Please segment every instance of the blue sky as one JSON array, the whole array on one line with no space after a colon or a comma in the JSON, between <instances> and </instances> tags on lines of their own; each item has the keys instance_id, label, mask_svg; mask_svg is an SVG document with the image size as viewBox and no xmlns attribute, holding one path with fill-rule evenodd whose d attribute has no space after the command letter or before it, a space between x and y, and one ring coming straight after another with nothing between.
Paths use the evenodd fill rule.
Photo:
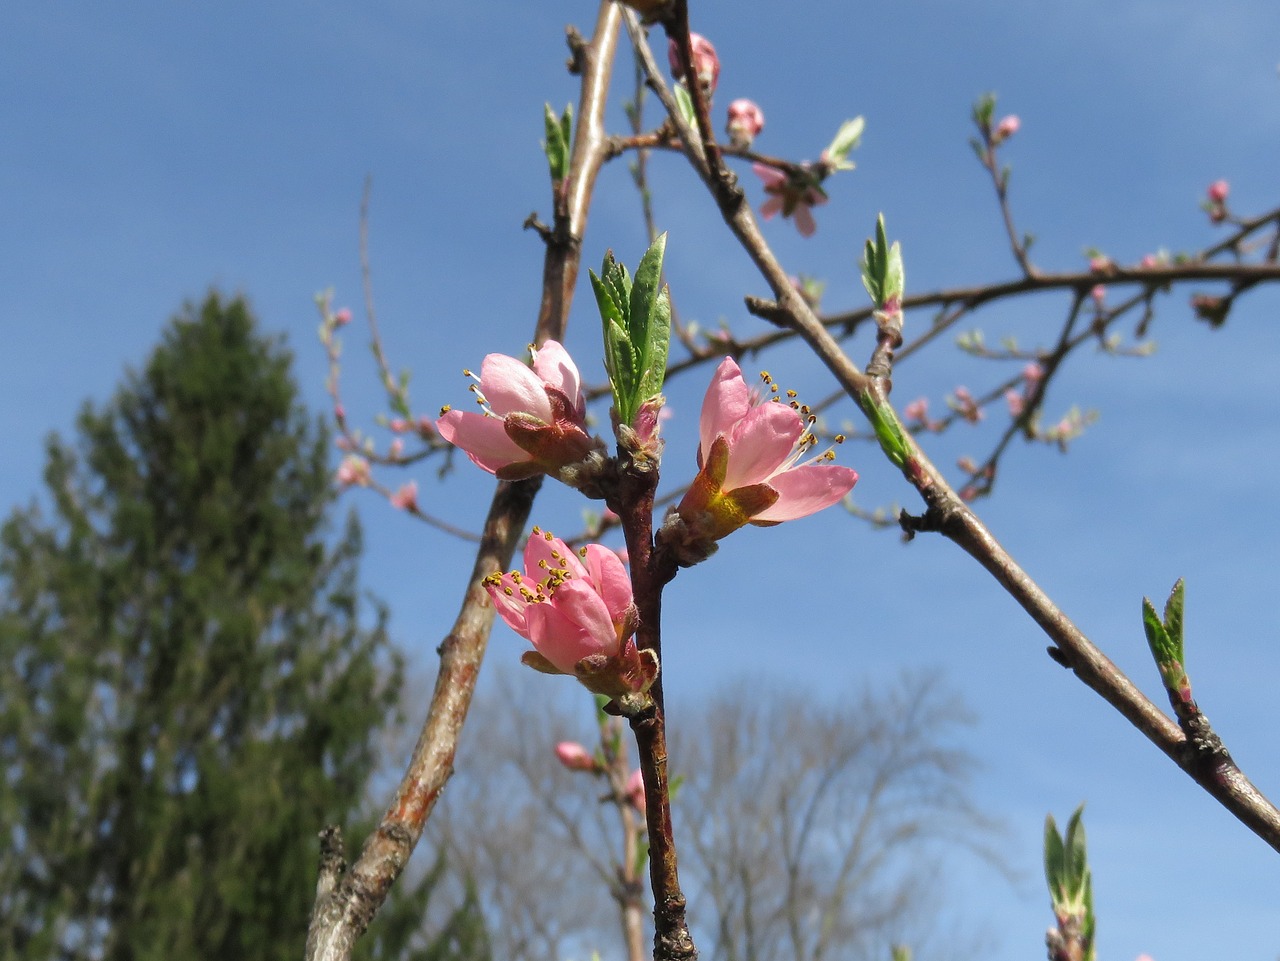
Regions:
<instances>
[{"instance_id":1,"label":"blue sky","mask_svg":"<svg viewBox=\"0 0 1280 961\"><path fill-rule=\"evenodd\" d=\"M311 296L332 285L338 303L358 304L357 214L363 177L373 176L372 253L380 318L393 365L414 370L412 396L423 413L466 399L460 368L527 343L537 303L542 250L521 220L550 209L539 145L543 101L561 106L576 95L564 68L563 25L591 28L595 9L586 3L284 3L31 4L0 15L0 221L6 224L0 270L6 297L0 508L24 503L38 491L45 433L69 430L84 399L105 400L128 364L139 364L174 311L212 286L248 294L266 328L287 332L307 400L323 410L324 363ZM969 104L990 89L1024 124L1006 150L1019 226L1039 236L1032 256L1047 269L1078 268L1089 245L1128 263L1157 248L1196 249L1217 237L1196 204L1210 180L1229 178L1233 207L1250 215L1275 205L1280 128L1280 9L1267 0L1025 4L1009 0L775 4L694 4L694 26L717 43L723 66L717 102L751 95L769 119L760 150L814 158L846 116L868 118L857 171L835 179L812 241L778 221L766 229L787 269L825 277L829 309L863 305L854 262L879 210L904 248L910 291L1012 278L990 189L967 147ZM715 680L762 674L832 697L914 668L938 668L977 711L978 796L1010 828L1005 854L1025 875L1012 886L979 865L956 862L955 914L997 932L992 961L1034 956L1050 917L1038 875L1041 820L1086 800L1103 957L1274 959L1280 861L1042 651L1046 641L982 571L947 543L926 536L907 546L834 513L779 528L734 535L712 562L683 574L668 592L666 679L676 709ZM1280 796L1272 706L1280 676L1280 620L1270 605L1277 566L1277 291L1245 297L1222 332L1193 321L1184 290L1163 300L1150 361L1081 356L1054 386L1048 409L1098 408L1102 419L1065 457L1046 447L1014 447L995 498L979 508L994 532L1072 617L1154 698L1163 701L1140 634L1139 597L1162 599L1177 576L1187 577L1191 676L1201 705L1263 791ZM767 292L715 219L712 204L676 158L657 158L652 173L674 299L683 316L749 334L763 330L741 307L743 294ZM428 671L470 564L466 547L408 522L371 496L354 496L368 529L367 583L393 607L395 635ZM602 176L584 250L593 267L608 246L633 264L645 244L625 169L617 163ZM977 389L1008 375L941 347L898 371L895 398L942 397L961 382ZM1066 300L1045 295L975 317L990 341L1014 331L1025 345L1052 334ZM441 486L428 471L418 477L428 509L474 527L488 499L489 482L462 470ZM672 383L667 472L677 482L691 466L702 374ZM347 411L367 424L380 409L358 324L345 331ZM859 503L915 502L899 477L868 450L846 447L841 458L860 470ZM774 377L814 399L831 390L826 374L797 351L768 359ZM596 381L596 319L580 295L566 341ZM984 451L995 424L930 441L937 462ZM534 520L571 531L582 505L569 491L547 490ZM521 645L499 627L491 656L514 659Z\"/></svg>"}]
</instances>

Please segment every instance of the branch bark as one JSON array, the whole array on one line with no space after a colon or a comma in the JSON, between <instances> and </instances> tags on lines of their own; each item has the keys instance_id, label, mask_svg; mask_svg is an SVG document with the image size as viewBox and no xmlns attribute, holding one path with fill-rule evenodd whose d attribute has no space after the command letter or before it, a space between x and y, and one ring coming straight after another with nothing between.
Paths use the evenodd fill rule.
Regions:
<instances>
[{"instance_id":1,"label":"branch bark","mask_svg":"<svg viewBox=\"0 0 1280 961\"><path fill-rule=\"evenodd\" d=\"M469 708L495 614L481 580L490 573L507 568L527 522L540 479L514 483L500 482L494 495L458 617L440 648L441 663L428 715L414 751L392 803L351 869L337 877L332 841L327 842L306 949L306 961L346 961L406 864L452 770L459 736ZM544 257L543 289L534 342L563 338L580 263L581 244L596 176L605 159L604 112L615 53L620 16L615 3L605 0L601 4L592 41L575 45L575 64L582 77L578 121L569 173L563 189L556 192L555 222Z\"/></svg>"}]
</instances>

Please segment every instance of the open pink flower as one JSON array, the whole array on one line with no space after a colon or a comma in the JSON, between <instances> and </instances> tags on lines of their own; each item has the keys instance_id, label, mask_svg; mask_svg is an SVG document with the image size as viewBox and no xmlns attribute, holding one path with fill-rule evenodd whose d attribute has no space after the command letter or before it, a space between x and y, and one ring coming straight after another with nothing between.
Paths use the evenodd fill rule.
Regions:
<instances>
[{"instance_id":1,"label":"open pink flower","mask_svg":"<svg viewBox=\"0 0 1280 961\"><path fill-rule=\"evenodd\" d=\"M639 655L632 635L638 625L630 579L620 559L612 550L593 543L577 554L561 540L535 526L525 548L525 572L492 573L483 581L500 616L510 627L533 644L535 651L527 652L521 660L542 672L575 675L592 690L613 696L629 691L646 690L656 674L656 661L651 665Z\"/></svg>"},{"instance_id":2,"label":"open pink flower","mask_svg":"<svg viewBox=\"0 0 1280 961\"><path fill-rule=\"evenodd\" d=\"M435 426L441 437L463 450L476 465L504 480L517 480L543 473L554 473L584 460L598 445L586 432L585 405L578 369L560 343L550 340L534 351L533 369L517 359L497 353L485 356L477 384L469 388L477 395L484 413L464 412L445 408Z\"/></svg>"},{"instance_id":3,"label":"open pink flower","mask_svg":"<svg viewBox=\"0 0 1280 961\"><path fill-rule=\"evenodd\" d=\"M555 747L555 752L562 765L570 770L587 771L596 771L596 762L591 753L581 743L566 741L558 743Z\"/></svg>"},{"instance_id":4,"label":"open pink flower","mask_svg":"<svg viewBox=\"0 0 1280 961\"><path fill-rule=\"evenodd\" d=\"M791 175L775 167L762 163L753 163L752 170L761 178L766 192L770 197L761 207L761 215L767 220L780 213L786 218L793 217L798 230L803 237L813 236L817 228L812 215L812 207L826 203L828 198L816 179L808 175Z\"/></svg>"},{"instance_id":5,"label":"open pink flower","mask_svg":"<svg viewBox=\"0 0 1280 961\"><path fill-rule=\"evenodd\" d=\"M357 486L368 486L371 479L368 462L361 456L354 454L350 454L345 457L337 470L335 477L338 484L344 487Z\"/></svg>"},{"instance_id":6,"label":"open pink flower","mask_svg":"<svg viewBox=\"0 0 1280 961\"><path fill-rule=\"evenodd\" d=\"M759 392L748 389L737 363L727 356L715 373L704 400L700 420L699 473L676 510L677 521L664 524L664 536L684 563L694 563L714 550L713 542L749 523L763 527L803 517L837 503L852 489L859 475L850 468L824 463L835 457L831 449L805 463L798 462L817 442L809 427L815 418L799 405L763 400Z\"/></svg>"}]
</instances>

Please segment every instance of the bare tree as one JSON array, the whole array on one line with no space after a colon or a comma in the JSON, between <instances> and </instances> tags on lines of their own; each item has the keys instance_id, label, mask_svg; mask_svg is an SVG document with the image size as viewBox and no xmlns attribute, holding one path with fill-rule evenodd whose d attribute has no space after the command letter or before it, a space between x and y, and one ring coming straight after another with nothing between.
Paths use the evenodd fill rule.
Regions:
<instances>
[{"instance_id":1,"label":"bare tree","mask_svg":"<svg viewBox=\"0 0 1280 961\"><path fill-rule=\"evenodd\" d=\"M956 743L971 717L935 677L916 677L830 705L762 684L736 688L680 712L689 722L673 752L673 769L680 782L675 803L687 841L690 906L711 956L730 961L886 957L895 935L909 927L915 940L937 928L938 854L945 845L985 852L993 830L967 796L973 758ZM589 699L565 684L567 698L549 698L545 679L502 672L494 689L480 694L464 740L465 758L428 829L428 838L445 850L451 866L474 883L488 917L495 956L517 961L571 957L626 957L619 936L619 884L624 836L609 787L559 765L552 750L559 739L590 740L593 726Z\"/></svg>"}]
</instances>

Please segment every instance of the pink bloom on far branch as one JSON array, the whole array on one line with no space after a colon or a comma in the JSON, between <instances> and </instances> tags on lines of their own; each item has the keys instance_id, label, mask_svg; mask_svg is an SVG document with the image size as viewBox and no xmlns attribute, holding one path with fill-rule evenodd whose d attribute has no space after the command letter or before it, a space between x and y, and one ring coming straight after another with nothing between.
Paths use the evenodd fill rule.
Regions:
<instances>
[{"instance_id":1,"label":"pink bloom on far branch","mask_svg":"<svg viewBox=\"0 0 1280 961\"><path fill-rule=\"evenodd\" d=\"M398 437L393 439L389 447L388 455L391 460L399 460L403 453L404 447L404 441Z\"/></svg>"},{"instance_id":2,"label":"pink bloom on far branch","mask_svg":"<svg viewBox=\"0 0 1280 961\"><path fill-rule=\"evenodd\" d=\"M367 486L370 482L370 473L368 463L362 456L351 454L344 458L336 473L335 478L338 484L344 487L357 486Z\"/></svg>"},{"instance_id":3,"label":"pink bloom on far branch","mask_svg":"<svg viewBox=\"0 0 1280 961\"><path fill-rule=\"evenodd\" d=\"M1025 408L1025 402L1023 396L1015 390L1010 390L1005 393L1005 398L1010 414L1014 418L1019 417L1023 412Z\"/></svg>"},{"instance_id":4,"label":"pink bloom on far branch","mask_svg":"<svg viewBox=\"0 0 1280 961\"><path fill-rule=\"evenodd\" d=\"M689 33L694 62L694 71L701 85L708 94L713 93L717 85L720 65L715 48L706 38L696 33ZM679 47L674 38L670 40L668 50L671 73L678 80L685 80L686 69Z\"/></svg>"},{"instance_id":5,"label":"pink bloom on far branch","mask_svg":"<svg viewBox=\"0 0 1280 961\"><path fill-rule=\"evenodd\" d=\"M816 224L812 215L812 207L826 203L828 198L816 180L802 176L799 182L794 178L778 168L758 162L752 165L753 171L761 178L765 191L771 197L761 206L760 213L767 221L780 212L784 218L794 217L796 227L802 236L809 237L816 232Z\"/></svg>"},{"instance_id":6,"label":"pink bloom on far branch","mask_svg":"<svg viewBox=\"0 0 1280 961\"><path fill-rule=\"evenodd\" d=\"M1207 189L1206 193L1210 202L1217 205L1225 203L1229 193L1229 183L1225 180L1220 179L1210 184Z\"/></svg>"},{"instance_id":7,"label":"pink bloom on far branch","mask_svg":"<svg viewBox=\"0 0 1280 961\"><path fill-rule=\"evenodd\" d=\"M517 359L496 353L485 356L477 383L470 388L479 400L484 413L464 412L445 408L435 426L441 437L463 450L474 464L504 480L520 480L541 473L553 473L582 461L598 446L586 432L585 405L578 369L564 348L551 339L535 350L532 368Z\"/></svg>"},{"instance_id":8,"label":"pink bloom on far branch","mask_svg":"<svg viewBox=\"0 0 1280 961\"><path fill-rule=\"evenodd\" d=\"M1006 140L1017 132L1020 128L1020 118L1016 115L1008 115L1000 120L994 129L992 135L992 144L997 145Z\"/></svg>"},{"instance_id":9,"label":"pink bloom on far branch","mask_svg":"<svg viewBox=\"0 0 1280 961\"><path fill-rule=\"evenodd\" d=\"M1031 362L1026 365L1022 372L1022 377L1028 386L1033 386L1043 379L1044 375L1044 368L1037 362Z\"/></svg>"},{"instance_id":10,"label":"pink bloom on far branch","mask_svg":"<svg viewBox=\"0 0 1280 961\"><path fill-rule=\"evenodd\" d=\"M395 493L390 496L390 503L398 509L412 511L416 511L418 506L417 499L417 486L416 481L409 481L398 489Z\"/></svg>"},{"instance_id":11,"label":"pink bloom on far branch","mask_svg":"<svg viewBox=\"0 0 1280 961\"><path fill-rule=\"evenodd\" d=\"M798 405L762 399L760 392L748 388L734 359L726 357L715 373L704 400L700 419L699 472L663 531L683 563L695 563L709 555L715 542L748 523L762 527L804 517L837 503L852 489L859 476L850 468L824 463L835 458L831 449L803 464L798 461L818 442L809 429L815 418Z\"/></svg>"},{"instance_id":12,"label":"pink bloom on far branch","mask_svg":"<svg viewBox=\"0 0 1280 961\"><path fill-rule=\"evenodd\" d=\"M730 137L731 143L735 146L747 147L762 130L765 122L763 112L753 100L741 98L731 102L728 106L726 131Z\"/></svg>"},{"instance_id":13,"label":"pink bloom on far branch","mask_svg":"<svg viewBox=\"0 0 1280 961\"><path fill-rule=\"evenodd\" d=\"M632 773L625 784L626 799L642 817L646 815L647 807L645 795L645 786L641 769L637 768Z\"/></svg>"},{"instance_id":14,"label":"pink bloom on far branch","mask_svg":"<svg viewBox=\"0 0 1280 961\"><path fill-rule=\"evenodd\" d=\"M927 423L928 405L928 399L925 397L920 397L905 405L903 409L903 417L909 421L917 421L923 424Z\"/></svg>"},{"instance_id":15,"label":"pink bloom on far branch","mask_svg":"<svg viewBox=\"0 0 1280 961\"><path fill-rule=\"evenodd\" d=\"M403 418L394 418L388 422L388 428L395 433L403 433L409 429L409 424L407 420Z\"/></svg>"},{"instance_id":16,"label":"pink bloom on far branch","mask_svg":"<svg viewBox=\"0 0 1280 961\"><path fill-rule=\"evenodd\" d=\"M596 762L591 753L582 745L576 742L564 741L558 743L555 747L555 752L561 764L569 770L586 771L596 771Z\"/></svg>"},{"instance_id":17,"label":"pink bloom on far branch","mask_svg":"<svg viewBox=\"0 0 1280 961\"><path fill-rule=\"evenodd\" d=\"M1102 309L1105 305L1106 289L1105 285L1100 284L1095 286L1090 290L1090 295L1095 304L1098 309Z\"/></svg>"},{"instance_id":18,"label":"pink bloom on far branch","mask_svg":"<svg viewBox=\"0 0 1280 961\"><path fill-rule=\"evenodd\" d=\"M352 314L349 308L344 308L340 309L333 314L333 321L336 326L344 326L350 322L352 318Z\"/></svg>"},{"instance_id":19,"label":"pink bloom on far branch","mask_svg":"<svg viewBox=\"0 0 1280 961\"><path fill-rule=\"evenodd\" d=\"M483 580L499 615L515 631L535 646L521 660L542 672L574 675L593 691L611 696L646 689L656 675L656 662L646 663L637 650L633 635L638 623L630 579L620 559L611 549L592 543L577 554L560 539L534 526L524 551L525 572L493 573Z\"/></svg>"}]
</instances>

